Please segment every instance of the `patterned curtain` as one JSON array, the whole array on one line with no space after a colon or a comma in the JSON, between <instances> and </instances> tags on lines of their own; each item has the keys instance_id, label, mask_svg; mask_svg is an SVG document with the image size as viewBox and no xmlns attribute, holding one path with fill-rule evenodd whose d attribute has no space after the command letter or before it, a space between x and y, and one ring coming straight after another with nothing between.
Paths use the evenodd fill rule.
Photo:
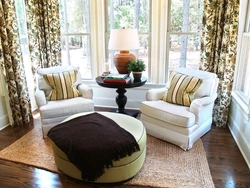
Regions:
<instances>
[{"instance_id":1,"label":"patterned curtain","mask_svg":"<svg viewBox=\"0 0 250 188\"><path fill-rule=\"evenodd\" d=\"M236 50L238 29L239 7L239 0L204 0L204 9L202 38L201 51L201 58L200 69L203 70L216 73L220 79L219 83L218 92L218 97L215 104L213 115L213 122L216 126L223 127L227 125L229 111L229 107L231 99L231 94L234 76L236 57Z\"/></svg>"},{"instance_id":2,"label":"patterned curtain","mask_svg":"<svg viewBox=\"0 0 250 188\"><path fill-rule=\"evenodd\" d=\"M25 0L26 5L27 23L28 30L29 46L31 57L33 70L34 72L39 68L44 68L54 66L61 65L61 51L60 30L59 7L58 0Z\"/></svg>"},{"instance_id":3,"label":"patterned curtain","mask_svg":"<svg viewBox=\"0 0 250 188\"><path fill-rule=\"evenodd\" d=\"M0 63L2 71L6 81L6 89L9 97L7 97L11 110L12 114L11 116L13 121L10 122L11 125L21 125L30 121L32 116L31 112L31 108L25 75L24 64L23 65L21 50L16 16L15 9L15 4L14 0L1 0L0 3L0 56Z\"/></svg>"}]
</instances>

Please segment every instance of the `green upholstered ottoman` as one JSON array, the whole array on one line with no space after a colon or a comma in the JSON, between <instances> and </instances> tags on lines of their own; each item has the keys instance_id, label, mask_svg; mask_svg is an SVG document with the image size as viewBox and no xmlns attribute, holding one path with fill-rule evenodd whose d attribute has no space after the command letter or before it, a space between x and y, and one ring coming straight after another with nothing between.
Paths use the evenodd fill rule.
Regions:
<instances>
[{"instance_id":1,"label":"green upholstered ottoman","mask_svg":"<svg viewBox=\"0 0 250 188\"><path fill-rule=\"evenodd\" d=\"M134 136L140 148L140 151L134 153L130 156L126 156L118 161L113 161L113 167L105 168L105 173L94 182L98 183L111 183L123 181L131 178L136 175L141 168L144 162L146 155L146 131L141 121L127 115L120 114L116 113L106 112L97 112L115 121L116 123L129 132ZM81 175L81 171L74 165L69 161L65 153L60 149L52 142L53 149L55 162L58 168L64 173L71 177L82 180ZM72 116L66 119L65 121L72 119L76 117L85 115L90 113L88 112L86 113L80 113Z\"/></svg>"}]
</instances>

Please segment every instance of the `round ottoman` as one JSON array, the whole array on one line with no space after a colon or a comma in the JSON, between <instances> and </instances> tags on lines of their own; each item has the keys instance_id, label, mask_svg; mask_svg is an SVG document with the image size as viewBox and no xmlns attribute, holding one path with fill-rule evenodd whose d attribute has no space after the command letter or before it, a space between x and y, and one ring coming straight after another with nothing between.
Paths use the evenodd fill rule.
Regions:
<instances>
[{"instance_id":1,"label":"round ottoman","mask_svg":"<svg viewBox=\"0 0 250 188\"><path fill-rule=\"evenodd\" d=\"M97 112L113 120L120 126L132 134L135 138L140 148L140 151L134 153L130 156L126 156L118 161L113 161L113 167L105 168L105 173L94 182L98 183L111 183L123 181L132 178L141 168L144 162L146 155L146 131L141 121L133 117L126 115L117 113L107 112ZM55 162L57 166L61 171L69 176L77 179L82 180L81 175L81 171L74 165L69 161L65 153L60 149L52 142L52 147L53 149ZM92 112L88 112L86 113L82 113L76 114L64 120L67 121L76 117L86 115Z\"/></svg>"}]
</instances>

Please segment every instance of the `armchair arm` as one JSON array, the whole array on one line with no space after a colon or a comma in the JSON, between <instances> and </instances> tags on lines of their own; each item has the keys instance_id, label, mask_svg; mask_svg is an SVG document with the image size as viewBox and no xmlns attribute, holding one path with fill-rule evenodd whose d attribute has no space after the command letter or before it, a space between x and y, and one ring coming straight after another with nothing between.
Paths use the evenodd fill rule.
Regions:
<instances>
[{"instance_id":1,"label":"armchair arm","mask_svg":"<svg viewBox=\"0 0 250 188\"><path fill-rule=\"evenodd\" d=\"M208 118L212 117L212 113L215 99L217 98L217 94L216 93L209 97L205 97L193 100L190 106L190 112L191 112L195 115L196 119L196 123L200 125L201 124L207 120Z\"/></svg>"},{"instance_id":2,"label":"armchair arm","mask_svg":"<svg viewBox=\"0 0 250 188\"><path fill-rule=\"evenodd\" d=\"M196 108L200 108L201 106L205 106L210 104L214 102L217 97L217 94L215 94L209 97L205 97L193 100L190 106L190 112L191 110L191 109Z\"/></svg>"},{"instance_id":3,"label":"armchair arm","mask_svg":"<svg viewBox=\"0 0 250 188\"><path fill-rule=\"evenodd\" d=\"M83 83L82 83L78 85L77 88L82 96L83 98L92 99L93 97L93 92L92 88L91 88L85 84Z\"/></svg>"},{"instance_id":4,"label":"armchair arm","mask_svg":"<svg viewBox=\"0 0 250 188\"><path fill-rule=\"evenodd\" d=\"M35 93L35 99L38 106L39 107L40 107L47 104L47 102L45 94L43 90L41 90L37 89Z\"/></svg>"},{"instance_id":5,"label":"armchair arm","mask_svg":"<svg viewBox=\"0 0 250 188\"><path fill-rule=\"evenodd\" d=\"M162 98L164 94L167 90L167 88L159 88L155 89L151 89L147 91L146 96L146 100L149 101L154 101L162 99Z\"/></svg>"}]
</instances>

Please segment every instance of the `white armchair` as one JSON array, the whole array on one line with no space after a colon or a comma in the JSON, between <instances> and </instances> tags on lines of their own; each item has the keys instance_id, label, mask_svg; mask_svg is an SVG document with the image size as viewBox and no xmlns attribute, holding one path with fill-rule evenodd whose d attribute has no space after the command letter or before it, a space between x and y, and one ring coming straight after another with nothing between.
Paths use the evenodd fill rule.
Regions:
<instances>
[{"instance_id":1,"label":"white armchair","mask_svg":"<svg viewBox=\"0 0 250 188\"><path fill-rule=\"evenodd\" d=\"M35 93L35 97L38 108L40 113L43 133L43 136L46 137L49 130L56 125L68 117L77 113L85 112L94 111L94 104L92 99L93 97L93 93L92 89L81 81L81 76L78 67L70 66L57 66L53 67L40 69L37 72L38 81L37 85L37 89ZM70 97L65 99L59 100L47 100L51 93L52 88L45 79L44 75L54 74L54 75L62 73L69 72L70 71L76 71L75 77L75 81L72 86L72 87L77 89L79 96L75 97Z\"/></svg>"},{"instance_id":2,"label":"white armchair","mask_svg":"<svg viewBox=\"0 0 250 188\"><path fill-rule=\"evenodd\" d=\"M170 83L167 83L165 88L156 89L152 89L147 92L146 97L146 101L142 102L140 109L141 113L140 118L147 130L147 133L158 138L169 142L179 146L180 147L185 150L190 149L197 140L211 129L212 119L212 113L215 99L217 98L218 79L216 74L199 70L195 70L183 68L177 68L173 70L178 73L196 77L201 79L202 83L195 93L194 99L189 106L185 106L163 101L162 99L164 95L168 90Z\"/></svg>"}]
</instances>

